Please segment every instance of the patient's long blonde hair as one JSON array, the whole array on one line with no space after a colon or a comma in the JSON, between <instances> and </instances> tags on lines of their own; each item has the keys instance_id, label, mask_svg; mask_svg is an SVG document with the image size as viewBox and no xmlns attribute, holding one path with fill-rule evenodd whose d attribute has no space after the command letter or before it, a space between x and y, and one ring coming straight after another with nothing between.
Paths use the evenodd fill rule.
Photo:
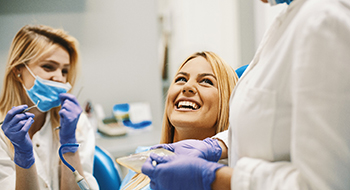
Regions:
<instances>
[{"instance_id":1,"label":"patient's long blonde hair","mask_svg":"<svg viewBox=\"0 0 350 190\"><path fill-rule=\"evenodd\" d=\"M181 70L188 61L197 57L202 57L206 59L211 66L216 77L218 82L219 102L219 106L218 119L215 125L216 133L221 132L228 129L229 123L229 105L230 97L231 93L235 86L238 80L238 77L234 69L216 54L212 52L205 51L203 52L197 52L188 57L180 66L177 72ZM170 122L168 116L167 109L166 106L164 110L162 129L161 138L160 143L173 143L174 133L174 126ZM135 174L129 182L123 189L127 190L134 189L140 189L146 186L150 181L150 180L146 175L142 174ZM168 96L164 105L167 106L169 101ZM173 79L172 84L175 82Z\"/></svg>"},{"instance_id":2,"label":"patient's long blonde hair","mask_svg":"<svg viewBox=\"0 0 350 190\"><path fill-rule=\"evenodd\" d=\"M79 70L78 53L78 44L75 38L67 34L64 30L51 28L52 27L41 25L26 25L19 30L13 40L9 52L8 60L6 65L2 91L0 97L0 119L3 120L10 109L14 106L18 106L23 104L26 102L27 96L21 82L15 73L16 69L25 65L23 64L30 64L37 61L51 51L57 45L59 45L65 49L66 49L70 57L70 70L67 76L67 80L73 87ZM50 111L52 127L57 127L59 124L59 114L60 106ZM5 136L1 129L0 135L6 139L8 145L13 153L13 147L9 140Z\"/></svg>"}]
</instances>

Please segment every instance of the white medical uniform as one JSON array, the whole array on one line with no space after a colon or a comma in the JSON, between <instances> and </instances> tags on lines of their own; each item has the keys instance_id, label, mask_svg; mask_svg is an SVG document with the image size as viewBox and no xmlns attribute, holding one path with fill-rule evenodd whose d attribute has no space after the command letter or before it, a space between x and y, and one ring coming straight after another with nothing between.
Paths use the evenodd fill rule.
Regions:
<instances>
[{"instance_id":1,"label":"white medical uniform","mask_svg":"<svg viewBox=\"0 0 350 190\"><path fill-rule=\"evenodd\" d=\"M234 170L231 182L231 189L262 189L267 190L280 189L350 189L350 0L294 0L277 18L265 35L261 44L254 58L238 83L232 95L230 105L229 154L229 163Z\"/></svg>"},{"instance_id":2,"label":"white medical uniform","mask_svg":"<svg viewBox=\"0 0 350 190\"><path fill-rule=\"evenodd\" d=\"M36 169L37 169L39 182L40 190L59 190L59 185L60 161L58 151L60 144L58 140L52 140L57 137L52 133L52 129L50 119L50 115L48 112L45 123L41 130L34 134L32 140L34 152ZM95 145L94 131L85 114L81 114L77 127L76 134L77 141L80 145L78 149L86 181L87 181L92 189L99 189L97 182L92 174ZM13 158L2 136L0 139L0 189L7 190L15 190L15 182L16 176L15 163L13 162Z\"/></svg>"}]
</instances>

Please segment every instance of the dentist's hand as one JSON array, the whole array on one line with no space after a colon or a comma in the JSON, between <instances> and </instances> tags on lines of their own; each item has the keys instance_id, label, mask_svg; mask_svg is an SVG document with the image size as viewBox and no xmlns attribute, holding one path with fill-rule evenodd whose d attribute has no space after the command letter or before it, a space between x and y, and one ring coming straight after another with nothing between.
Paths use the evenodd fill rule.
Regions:
<instances>
[{"instance_id":1,"label":"dentist's hand","mask_svg":"<svg viewBox=\"0 0 350 190\"><path fill-rule=\"evenodd\" d=\"M26 169L30 168L34 164L35 160L33 150L32 142L29 136L28 131L34 121L34 114L28 112L24 113L20 113L29 107L26 105L20 105L22 106L13 107L7 114L2 125L2 129L13 145L14 147L14 162L19 166Z\"/></svg>"},{"instance_id":2,"label":"dentist's hand","mask_svg":"<svg viewBox=\"0 0 350 190\"><path fill-rule=\"evenodd\" d=\"M217 139L216 139L207 138L202 141L203 140L185 140L170 144L161 144L151 147L151 149L159 148L163 148L173 152L177 155L186 155L198 157L205 159L209 161L217 162L220 158L222 153L222 150L219 144Z\"/></svg>"},{"instance_id":3,"label":"dentist's hand","mask_svg":"<svg viewBox=\"0 0 350 190\"><path fill-rule=\"evenodd\" d=\"M59 111L61 128L59 133L60 139L60 143L63 144L72 143L76 143L76 129L77 125L80 115L83 111L78 102L76 98L71 94L65 93L61 93L59 97L61 101L61 110ZM76 152L77 148L78 147L70 147L63 149L62 153L71 152Z\"/></svg>"},{"instance_id":4,"label":"dentist's hand","mask_svg":"<svg viewBox=\"0 0 350 190\"><path fill-rule=\"evenodd\" d=\"M142 168L142 173L146 174L151 180L150 187L154 190L181 190L185 189L198 190L211 190L211 185L215 179L217 170L225 165L214 162L207 161L201 158L183 155L164 156L160 156L156 154L152 153L143 165ZM153 165L156 161L157 165Z\"/></svg>"}]
</instances>

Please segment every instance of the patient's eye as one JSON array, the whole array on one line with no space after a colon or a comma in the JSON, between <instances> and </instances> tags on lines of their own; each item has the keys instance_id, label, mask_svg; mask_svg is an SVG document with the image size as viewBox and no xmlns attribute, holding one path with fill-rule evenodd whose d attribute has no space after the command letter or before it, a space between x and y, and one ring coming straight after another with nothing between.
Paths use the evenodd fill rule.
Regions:
<instances>
[{"instance_id":1,"label":"patient's eye","mask_svg":"<svg viewBox=\"0 0 350 190\"><path fill-rule=\"evenodd\" d=\"M180 82L187 82L187 79L184 77L178 77L175 79L175 83Z\"/></svg>"},{"instance_id":2,"label":"patient's eye","mask_svg":"<svg viewBox=\"0 0 350 190\"><path fill-rule=\"evenodd\" d=\"M213 85L213 82L209 79L204 79L200 82L202 83L206 83L212 85Z\"/></svg>"}]
</instances>

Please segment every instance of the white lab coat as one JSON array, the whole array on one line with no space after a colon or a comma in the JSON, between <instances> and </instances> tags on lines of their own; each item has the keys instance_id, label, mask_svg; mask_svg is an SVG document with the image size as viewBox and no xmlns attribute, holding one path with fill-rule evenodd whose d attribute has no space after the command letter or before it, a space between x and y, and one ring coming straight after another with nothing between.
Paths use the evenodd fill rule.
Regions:
<instances>
[{"instance_id":1,"label":"white lab coat","mask_svg":"<svg viewBox=\"0 0 350 190\"><path fill-rule=\"evenodd\" d=\"M238 83L231 97L230 108L229 151L230 158L229 163L234 170L231 182L231 189L261 189L265 190L280 189L350 189L350 0L294 0L283 13L279 15L266 34L252 61Z\"/></svg>"},{"instance_id":2,"label":"white lab coat","mask_svg":"<svg viewBox=\"0 0 350 190\"><path fill-rule=\"evenodd\" d=\"M40 190L59 190L59 172L60 170L58 150L60 145L58 141L53 141L53 136L50 119L50 114L47 114L46 121L41 130L34 134L32 141L33 145L35 159L35 163L38 175ZM86 180L92 189L99 189L97 182L92 175L94 153L95 147L95 142L94 131L85 114L81 114L77 127L76 135L77 141L80 144L79 149L80 160L84 171L84 175ZM0 139L0 189L7 190L11 190L15 189L15 181L16 177L15 164L9 150L8 149L2 136Z\"/></svg>"}]
</instances>

